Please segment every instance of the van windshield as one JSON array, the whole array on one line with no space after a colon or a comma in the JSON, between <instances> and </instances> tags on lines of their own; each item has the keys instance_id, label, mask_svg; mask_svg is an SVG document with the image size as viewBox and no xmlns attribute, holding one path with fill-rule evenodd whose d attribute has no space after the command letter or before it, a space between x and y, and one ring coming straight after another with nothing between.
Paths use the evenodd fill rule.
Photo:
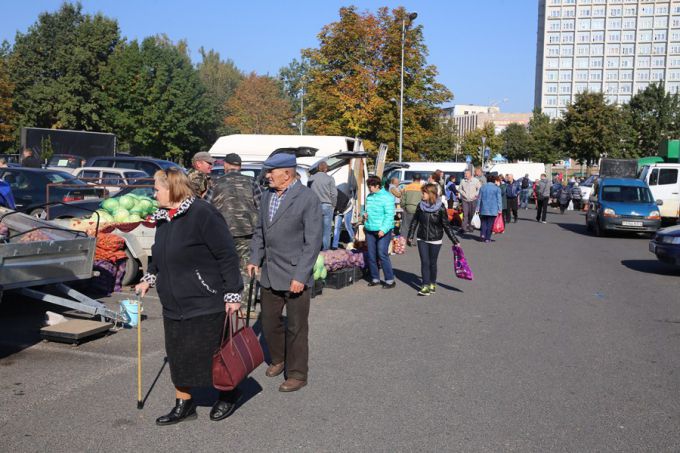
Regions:
<instances>
[{"instance_id":1,"label":"van windshield","mask_svg":"<svg viewBox=\"0 0 680 453\"><path fill-rule=\"evenodd\" d=\"M653 198L649 189L645 187L609 185L602 188L602 200L611 202L634 203L653 203Z\"/></svg>"}]
</instances>

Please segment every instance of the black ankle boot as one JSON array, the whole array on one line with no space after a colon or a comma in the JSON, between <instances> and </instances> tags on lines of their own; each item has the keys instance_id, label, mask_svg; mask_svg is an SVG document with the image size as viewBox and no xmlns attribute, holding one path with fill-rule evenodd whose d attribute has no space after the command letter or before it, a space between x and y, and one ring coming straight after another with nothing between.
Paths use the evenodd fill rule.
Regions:
<instances>
[{"instance_id":1,"label":"black ankle boot","mask_svg":"<svg viewBox=\"0 0 680 453\"><path fill-rule=\"evenodd\" d=\"M176 405L169 413L156 419L156 425L163 426L175 424L185 420L192 420L197 418L196 410L196 406L192 399L186 400L176 399Z\"/></svg>"},{"instance_id":2,"label":"black ankle boot","mask_svg":"<svg viewBox=\"0 0 680 453\"><path fill-rule=\"evenodd\" d=\"M236 409L240 393L237 389L226 392L220 392L219 398L213 406L210 415L210 419L213 421L223 420L233 414Z\"/></svg>"}]
</instances>

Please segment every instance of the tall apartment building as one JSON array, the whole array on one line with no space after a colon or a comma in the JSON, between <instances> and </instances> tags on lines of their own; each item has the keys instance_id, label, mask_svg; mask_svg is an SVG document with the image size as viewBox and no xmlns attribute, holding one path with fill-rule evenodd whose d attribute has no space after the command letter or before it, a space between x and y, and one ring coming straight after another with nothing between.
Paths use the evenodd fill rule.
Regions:
<instances>
[{"instance_id":1,"label":"tall apartment building","mask_svg":"<svg viewBox=\"0 0 680 453\"><path fill-rule=\"evenodd\" d=\"M621 104L628 102L633 94L643 89L650 83L664 80L667 91L675 93L680 91L680 0L539 0L535 100L534 104L551 117L557 117L566 106L574 101L576 94L585 90L604 93L608 101Z\"/></svg>"}]
</instances>

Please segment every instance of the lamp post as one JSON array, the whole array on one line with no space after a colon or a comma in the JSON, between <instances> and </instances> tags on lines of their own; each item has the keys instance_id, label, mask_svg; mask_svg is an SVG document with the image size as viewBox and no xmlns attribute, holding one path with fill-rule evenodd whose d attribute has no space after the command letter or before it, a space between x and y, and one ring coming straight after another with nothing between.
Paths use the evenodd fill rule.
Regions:
<instances>
[{"instance_id":1,"label":"lamp post","mask_svg":"<svg viewBox=\"0 0 680 453\"><path fill-rule=\"evenodd\" d=\"M400 111L399 134L399 162L402 162L403 142L403 112L404 90L404 52L405 42L406 20L408 17L410 23L417 18L417 13L413 12L402 19L401 49L401 70L400 93Z\"/></svg>"}]
</instances>

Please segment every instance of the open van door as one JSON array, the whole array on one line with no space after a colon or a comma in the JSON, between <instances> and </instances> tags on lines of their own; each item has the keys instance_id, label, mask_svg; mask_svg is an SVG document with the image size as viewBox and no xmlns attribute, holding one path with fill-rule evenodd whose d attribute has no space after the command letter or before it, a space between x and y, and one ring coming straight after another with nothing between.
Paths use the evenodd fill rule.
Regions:
<instances>
[{"instance_id":1,"label":"open van door","mask_svg":"<svg viewBox=\"0 0 680 453\"><path fill-rule=\"evenodd\" d=\"M646 181L652 193L655 200L662 200L663 204L659 206L661 217L674 219L678 218L680 209L680 180L679 176L680 170L680 165L676 164L656 164L644 167L640 178Z\"/></svg>"},{"instance_id":2,"label":"open van door","mask_svg":"<svg viewBox=\"0 0 680 453\"><path fill-rule=\"evenodd\" d=\"M270 155L270 157L279 154L283 154L283 153L295 155L296 158L310 157L314 157L319 149L311 147L301 146L302 147L288 148L279 148L273 151Z\"/></svg>"}]
</instances>

